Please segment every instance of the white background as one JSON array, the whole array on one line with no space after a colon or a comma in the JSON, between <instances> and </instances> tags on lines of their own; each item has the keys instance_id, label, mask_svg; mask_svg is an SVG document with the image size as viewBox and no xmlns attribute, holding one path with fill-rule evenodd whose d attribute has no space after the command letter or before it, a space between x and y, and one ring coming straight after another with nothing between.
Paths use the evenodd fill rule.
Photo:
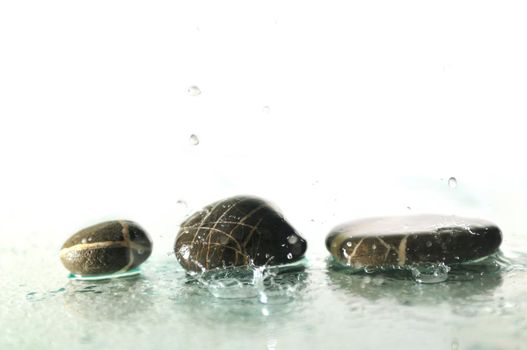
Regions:
<instances>
[{"instance_id":1,"label":"white background","mask_svg":"<svg viewBox=\"0 0 527 350\"><path fill-rule=\"evenodd\" d=\"M223 197L241 193L260 195L275 202L306 235L322 240L330 227L357 216L426 211L440 211L498 218L506 212L511 221L520 221L525 210L525 130L523 121L527 115L527 14L523 1L97 1L0 1L0 234L4 240L23 232L57 237L57 246L76 229L110 218L135 219L156 236L173 238L184 214ZM453 191L445 183L450 176L457 176L460 185ZM194 85L200 87L201 95L193 97L186 89ZM200 145L191 145L190 134L199 135ZM188 209L176 203L179 199L188 202Z\"/></svg>"}]
</instances>

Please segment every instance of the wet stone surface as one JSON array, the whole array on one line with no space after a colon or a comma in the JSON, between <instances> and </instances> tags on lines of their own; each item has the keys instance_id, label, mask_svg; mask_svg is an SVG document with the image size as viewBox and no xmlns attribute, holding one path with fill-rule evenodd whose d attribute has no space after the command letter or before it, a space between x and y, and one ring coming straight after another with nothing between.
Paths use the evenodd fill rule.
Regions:
<instances>
[{"instance_id":1,"label":"wet stone surface","mask_svg":"<svg viewBox=\"0 0 527 350\"><path fill-rule=\"evenodd\" d=\"M237 196L213 203L193 215L181 224L180 230L177 236L174 248L177 260L187 270L196 272L232 266L242 266L252 264L257 266L293 263L303 257L307 247L307 243L293 227L270 204L259 198L244 196Z\"/></svg>"},{"instance_id":2,"label":"wet stone surface","mask_svg":"<svg viewBox=\"0 0 527 350\"><path fill-rule=\"evenodd\" d=\"M71 236L63 245L60 252L60 257L63 264L69 271L75 274L85 276L93 276L127 271L140 265L149 257L152 251L152 242L147 233L136 223L129 221L108 221L84 229Z\"/></svg>"},{"instance_id":3,"label":"wet stone surface","mask_svg":"<svg viewBox=\"0 0 527 350\"><path fill-rule=\"evenodd\" d=\"M402 266L425 263L443 263L448 264L465 262L485 257L497 251L502 241L502 235L500 229L491 222L479 219L472 219L454 216L430 215L415 215L411 216L368 218L349 222L336 227L329 233L326 239L326 246L337 262L354 267L379 267Z\"/></svg>"}]
</instances>

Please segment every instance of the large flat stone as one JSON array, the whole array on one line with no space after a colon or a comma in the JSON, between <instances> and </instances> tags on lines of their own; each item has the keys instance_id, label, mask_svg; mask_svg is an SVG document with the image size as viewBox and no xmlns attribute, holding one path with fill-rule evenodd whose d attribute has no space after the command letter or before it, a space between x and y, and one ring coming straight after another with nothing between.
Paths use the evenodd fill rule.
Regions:
<instances>
[{"instance_id":1,"label":"large flat stone","mask_svg":"<svg viewBox=\"0 0 527 350\"><path fill-rule=\"evenodd\" d=\"M502 236L500 229L493 223L485 220L441 215L414 215L412 216L367 218L353 221L335 227L328 235L326 239L326 247L338 262L355 267L366 267L403 266L421 263L459 263L479 259L494 253L501 244Z\"/></svg>"}]
</instances>

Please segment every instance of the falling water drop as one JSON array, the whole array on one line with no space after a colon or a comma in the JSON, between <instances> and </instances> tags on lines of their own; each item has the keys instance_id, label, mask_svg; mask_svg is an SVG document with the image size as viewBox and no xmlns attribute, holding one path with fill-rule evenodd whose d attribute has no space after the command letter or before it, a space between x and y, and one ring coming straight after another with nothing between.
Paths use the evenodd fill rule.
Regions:
<instances>
[{"instance_id":1,"label":"falling water drop","mask_svg":"<svg viewBox=\"0 0 527 350\"><path fill-rule=\"evenodd\" d=\"M195 146L199 144L200 141L197 135L193 134L190 135L190 140L191 144Z\"/></svg>"},{"instance_id":2,"label":"falling water drop","mask_svg":"<svg viewBox=\"0 0 527 350\"><path fill-rule=\"evenodd\" d=\"M188 205L186 201L181 199L179 200L177 200L176 204L177 208L182 210L186 210L188 209Z\"/></svg>"},{"instance_id":3,"label":"falling water drop","mask_svg":"<svg viewBox=\"0 0 527 350\"><path fill-rule=\"evenodd\" d=\"M455 177L450 177L448 180L448 185L451 189L455 189L457 186L458 185L457 180Z\"/></svg>"},{"instance_id":4,"label":"falling water drop","mask_svg":"<svg viewBox=\"0 0 527 350\"><path fill-rule=\"evenodd\" d=\"M291 260L293 256L291 255L293 254L289 253L288 252L287 257L290 261Z\"/></svg>"},{"instance_id":5,"label":"falling water drop","mask_svg":"<svg viewBox=\"0 0 527 350\"><path fill-rule=\"evenodd\" d=\"M187 91L192 96L199 96L201 94L201 90L196 86L190 86Z\"/></svg>"}]
</instances>

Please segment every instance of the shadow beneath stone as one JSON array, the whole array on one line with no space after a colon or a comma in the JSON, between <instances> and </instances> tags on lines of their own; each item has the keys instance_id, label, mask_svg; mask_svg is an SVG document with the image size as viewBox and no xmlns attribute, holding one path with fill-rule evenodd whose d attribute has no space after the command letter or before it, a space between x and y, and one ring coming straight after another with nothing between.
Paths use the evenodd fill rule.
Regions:
<instances>
[{"instance_id":1,"label":"shadow beneath stone","mask_svg":"<svg viewBox=\"0 0 527 350\"><path fill-rule=\"evenodd\" d=\"M502 283L502 274L506 273L506 269L502 264L500 255L496 255L477 262L451 266L447 280L443 282L430 284L422 284L415 281L410 270L397 270L368 273L361 271L355 271L336 265L329 259L327 272L330 283L334 284L341 291L373 301L378 301L383 299L394 300L403 305L422 305L442 303L448 303L453 305L470 303L472 301L480 302L482 298L488 297L492 298L496 290Z\"/></svg>"}]
</instances>

